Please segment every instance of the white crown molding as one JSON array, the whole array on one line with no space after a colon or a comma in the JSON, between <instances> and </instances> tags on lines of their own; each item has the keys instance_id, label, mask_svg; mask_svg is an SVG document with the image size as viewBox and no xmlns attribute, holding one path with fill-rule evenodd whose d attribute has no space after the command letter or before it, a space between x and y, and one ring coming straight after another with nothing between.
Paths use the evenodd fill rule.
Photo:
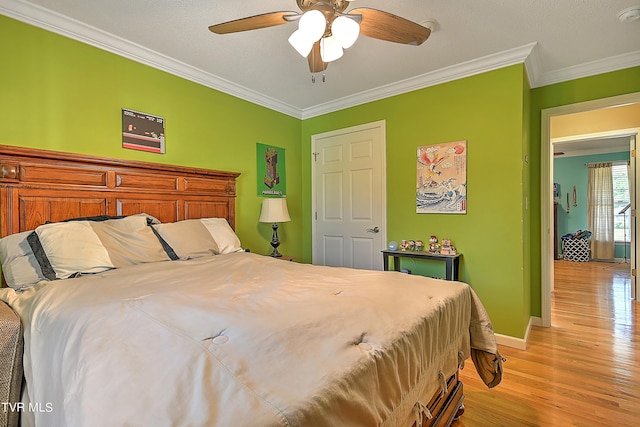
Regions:
<instances>
[{"instance_id":1,"label":"white crown molding","mask_svg":"<svg viewBox=\"0 0 640 427\"><path fill-rule=\"evenodd\" d=\"M39 6L19 0L0 0L0 13L15 19L98 48L183 78L236 97L297 118L301 118L301 111L297 108L244 87L139 45L81 22Z\"/></svg>"},{"instance_id":2,"label":"white crown molding","mask_svg":"<svg viewBox=\"0 0 640 427\"><path fill-rule=\"evenodd\" d=\"M530 53L527 57L524 62L530 87L533 88L537 86L537 82L540 78L542 73L542 62L540 58L539 46L536 42L532 48Z\"/></svg>"},{"instance_id":3,"label":"white crown molding","mask_svg":"<svg viewBox=\"0 0 640 427\"><path fill-rule=\"evenodd\" d=\"M304 109L300 109L174 59L119 37L47 9L22 0L0 0L0 13L18 20L138 62L275 111L303 120L309 118L420 89L494 70L519 63L524 63L531 88L539 87L560 82L640 65L640 51L634 52L542 74L537 43L533 43L438 70Z\"/></svg>"},{"instance_id":4,"label":"white crown molding","mask_svg":"<svg viewBox=\"0 0 640 427\"><path fill-rule=\"evenodd\" d=\"M624 69L633 67L640 66L640 50L637 51L602 59L571 67L547 72L542 75L537 85L531 87L540 87L562 82L576 79Z\"/></svg>"},{"instance_id":5,"label":"white crown molding","mask_svg":"<svg viewBox=\"0 0 640 427\"><path fill-rule=\"evenodd\" d=\"M397 95L467 77L494 70L519 63L523 63L535 47L537 43L531 43L523 46L458 64L397 82L321 104L302 110L302 120L328 113L378 100Z\"/></svg>"}]
</instances>

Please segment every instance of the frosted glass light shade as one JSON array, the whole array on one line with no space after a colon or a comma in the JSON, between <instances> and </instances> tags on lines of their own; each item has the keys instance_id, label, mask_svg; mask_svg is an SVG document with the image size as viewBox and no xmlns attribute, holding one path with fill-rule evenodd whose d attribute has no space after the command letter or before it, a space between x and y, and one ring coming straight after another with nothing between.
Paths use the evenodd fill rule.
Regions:
<instances>
[{"instance_id":1,"label":"frosted glass light shade","mask_svg":"<svg viewBox=\"0 0 640 427\"><path fill-rule=\"evenodd\" d=\"M340 40L342 48L346 49L352 46L358 38L360 30L359 24L355 21L345 16L340 16L335 18L332 24L332 34Z\"/></svg>"},{"instance_id":2,"label":"frosted glass light shade","mask_svg":"<svg viewBox=\"0 0 640 427\"><path fill-rule=\"evenodd\" d=\"M297 30L293 33L292 33L288 40L291 45L301 56L306 58L309 54L313 46L313 42L309 41L309 40L300 30Z\"/></svg>"},{"instance_id":3,"label":"frosted glass light shade","mask_svg":"<svg viewBox=\"0 0 640 427\"><path fill-rule=\"evenodd\" d=\"M312 44L320 39L324 35L326 28L326 20L324 14L317 10L310 10L303 14L299 21L298 27L301 32L306 36L308 41L312 43Z\"/></svg>"},{"instance_id":4,"label":"frosted glass light shade","mask_svg":"<svg viewBox=\"0 0 640 427\"><path fill-rule=\"evenodd\" d=\"M330 36L322 39L320 45L320 51L323 62L329 62L337 60L343 56L343 50L339 39L335 36Z\"/></svg>"}]
</instances>

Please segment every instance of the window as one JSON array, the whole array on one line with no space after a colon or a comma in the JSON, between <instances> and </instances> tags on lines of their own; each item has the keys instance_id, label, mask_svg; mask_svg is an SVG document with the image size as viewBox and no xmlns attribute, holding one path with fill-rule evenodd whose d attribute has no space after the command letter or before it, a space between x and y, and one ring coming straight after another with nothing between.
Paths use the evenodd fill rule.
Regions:
<instances>
[{"instance_id":1,"label":"window","mask_svg":"<svg viewBox=\"0 0 640 427\"><path fill-rule=\"evenodd\" d=\"M630 242L630 209L627 208L630 202L630 198L628 172L628 163L621 163L613 164L612 169L614 197L614 237L616 242ZM626 208L625 213L619 213Z\"/></svg>"}]
</instances>

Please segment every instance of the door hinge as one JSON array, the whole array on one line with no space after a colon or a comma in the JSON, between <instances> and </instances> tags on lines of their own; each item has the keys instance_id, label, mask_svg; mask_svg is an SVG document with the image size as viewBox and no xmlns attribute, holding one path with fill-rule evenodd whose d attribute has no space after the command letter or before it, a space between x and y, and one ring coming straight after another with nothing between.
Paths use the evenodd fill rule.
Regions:
<instances>
[{"instance_id":1,"label":"door hinge","mask_svg":"<svg viewBox=\"0 0 640 427\"><path fill-rule=\"evenodd\" d=\"M636 216L636 209L631 209L631 216L634 217Z\"/></svg>"},{"instance_id":2,"label":"door hinge","mask_svg":"<svg viewBox=\"0 0 640 427\"><path fill-rule=\"evenodd\" d=\"M632 269L631 271L631 275L635 277L637 273L636 274L636 269Z\"/></svg>"},{"instance_id":3,"label":"door hinge","mask_svg":"<svg viewBox=\"0 0 640 427\"><path fill-rule=\"evenodd\" d=\"M631 152L631 157L635 158L636 156L636 149L632 149Z\"/></svg>"},{"instance_id":4,"label":"door hinge","mask_svg":"<svg viewBox=\"0 0 640 427\"><path fill-rule=\"evenodd\" d=\"M318 218L318 215L316 210L315 215L315 220L319 219Z\"/></svg>"},{"instance_id":5,"label":"door hinge","mask_svg":"<svg viewBox=\"0 0 640 427\"><path fill-rule=\"evenodd\" d=\"M317 156L321 153L317 152L313 152L312 154L314 158L314 161L317 161Z\"/></svg>"}]
</instances>

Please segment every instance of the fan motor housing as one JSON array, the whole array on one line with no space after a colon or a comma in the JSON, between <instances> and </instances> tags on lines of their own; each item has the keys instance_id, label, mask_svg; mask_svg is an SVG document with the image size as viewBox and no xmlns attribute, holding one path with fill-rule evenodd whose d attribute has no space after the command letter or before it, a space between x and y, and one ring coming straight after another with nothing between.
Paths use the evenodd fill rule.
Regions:
<instances>
[{"instance_id":1,"label":"fan motor housing","mask_svg":"<svg viewBox=\"0 0 640 427\"><path fill-rule=\"evenodd\" d=\"M322 12L326 15L333 14L336 12L340 13L344 11L348 7L349 1L343 0L296 0L299 8L304 12L311 10L318 10Z\"/></svg>"}]
</instances>

